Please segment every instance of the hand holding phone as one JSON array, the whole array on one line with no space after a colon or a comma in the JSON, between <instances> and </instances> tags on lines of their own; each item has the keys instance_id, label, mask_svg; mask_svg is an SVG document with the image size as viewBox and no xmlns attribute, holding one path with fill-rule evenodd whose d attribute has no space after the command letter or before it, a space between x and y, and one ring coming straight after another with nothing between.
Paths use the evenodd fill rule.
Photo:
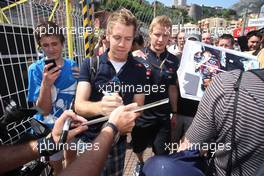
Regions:
<instances>
[{"instance_id":1,"label":"hand holding phone","mask_svg":"<svg viewBox=\"0 0 264 176\"><path fill-rule=\"evenodd\" d=\"M55 59L47 59L43 62L45 62L45 65L47 65L51 63L54 64L48 68L48 72L49 71L57 66L56 61L55 63Z\"/></svg>"},{"instance_id":2,"label":"hand holding phone","mask_svg":"<svg viewBox=\"0 0 264 176\"><path fill-rule=\"evenodd\" d=\"M52 86L56 80L59 76L60 74L60 67L61 69L60 65L57 65L55 61L55 59L46 59L45 61L44 59L45 65L43 75L43 79L44 85L48 86Z\"/></svg>"}]
</instances>

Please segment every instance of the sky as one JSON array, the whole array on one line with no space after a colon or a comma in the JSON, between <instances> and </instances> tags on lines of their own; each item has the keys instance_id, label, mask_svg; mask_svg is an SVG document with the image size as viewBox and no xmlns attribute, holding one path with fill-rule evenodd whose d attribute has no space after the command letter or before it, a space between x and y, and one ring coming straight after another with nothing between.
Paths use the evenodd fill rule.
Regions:
<instances>
[{"instance_id":1,"label":"sky","mask_svg":"<svg viewBox=\"0 0 264 176\"><path fill-rule=\"evenodd\" d=\"M202 5L202 4L206 6L220 6L225 8L229 8L230 7L234 4L240 1L238 0L187 0L187 4L189 5L194 4ZM172 5L174 2L174 0L157 0L163 3L167 6L172 6ZM155 0L148 0L149 2L153 2Z\"/></svg>"}]
</instances>

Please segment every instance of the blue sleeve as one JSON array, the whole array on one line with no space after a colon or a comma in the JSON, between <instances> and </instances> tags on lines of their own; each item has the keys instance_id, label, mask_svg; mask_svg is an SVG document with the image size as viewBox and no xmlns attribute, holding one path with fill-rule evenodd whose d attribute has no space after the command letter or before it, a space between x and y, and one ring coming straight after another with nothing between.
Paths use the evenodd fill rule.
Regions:
<instances>
[{"instance_id":1,"label":"blue sleeve","mask_svg":"<svg viewBox=\"0 0 264 176\"><path fill-rule=\"evenodd\" d=\"M41 69L37 69L36 65L34 64L33 64L29 67L28 74L28 101L31 102L36 102L38 98L40 90L42 79L42 73Z\"/></svg>"},{"instance_id":2,"label":"blue sleeve","mask_svg":"<svg viewBox=\"0 0 264 176\"><path fill-rule=\"evenodd\" d=\"M84 59L81 66L80 72L79 81L83 81L90 82L90 60L88 59Z\"/></svg>"},{"instance_id":3,"label":"blue sleeve","mask_svg":"<svg viewBox=\"0 0 264 176\"><path fill-rule=\"evenodd\" d=\"M79 65L75 62L77 61L71 60L70 59L71 63L71 67L75 67Z\"/></svg>"}]
</instances>

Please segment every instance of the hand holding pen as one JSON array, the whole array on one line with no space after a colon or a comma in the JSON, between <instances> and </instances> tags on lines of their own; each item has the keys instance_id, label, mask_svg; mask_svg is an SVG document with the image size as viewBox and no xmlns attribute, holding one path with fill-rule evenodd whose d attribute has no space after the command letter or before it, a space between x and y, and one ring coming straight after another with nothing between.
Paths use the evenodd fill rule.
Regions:
<instances>
[{"instance_id":1,"label":"hand holding pen","mask_svg":"<svg viewBox=\"0 0 264 176\"><path fill-rule=\"evenodd\" d=\"M74 138L74 136L83 132L89 128L85 125L81 125L88 122L87 121L85 118L84 118L75 114L74 112L70 111L64 111L64 113L56 120L55 125L52 131L52 136L55 143L64 142L64 141L66 142Z\"/></svg>"},{"instance_id":2,"label":"hand holding pen","mask_svg":"<svg viewBox=\"0 0 264 176\"><path fill-rule=\"evenodd\" d=\"M101 103L101 114L105 116L106 115L110 115L111 112L118 107L122 105L123 105L123 101L121 97L120 97L118 93L111 93L103 91L102 93L104 94L104 95L100 103Z\"/></svg>"},{"instance_id":3,"label":"hand holding pen","mask_svg":"<svg viewBox=\"0 0 264 176\"><path fill-rule=\"evenodd\" d=\"M144 111L144 110L152 108L165 104L169 103L169 98L165 98L167 99L164 99L157 101L147 104L146 104L142 106L134 106L130 104L129 103L129 107L133 107L132 109L128 108L130 109L129 111L137 113L138 112ZM87 122L82 124L83 125L87 125L87 126L99 123L104 122L108 120L109 120L109 116L103 116L105 117L96 118L98 119L91 120ZM126 106L128 106L127 104Z\"/></svg>"},{"instance_id":4,"label":"hand holding pen","mask_svg":"<svg viewBox=\"0 0 264 176\"><path fill-rule=\"evenodd\" d=\"M62 115L56 122L54 127L56 130L63 128L62 132L59 130L59 134L61 135L56 137L57 141L54 139L55 142L59 141L60 142L64 143L68 140L72 139L75 135L80 133L88 129L88 125L97 124L95 123L104 122L110 120L110 122L119 123L124 124L125 125L121 125L120 129L121 133L125 133L128 127L130 130L131 124L133 127L133 123L132 122L134 117L135 119L137 115L132 113L134 113L139 112L144 110L165 104L169 102L169 98L167 98L142 106L138 107L137 104L133 103L125 106L120 106L113 111L110 116L109 120L109 116L102 117L94 120L88 121L82 117L75 114L71 111L65 111ZM122 119L124 118L121 118L120 122L117 122L120 116L115 114L120 111L127 111L127 113L129 113L125 115L123 114L121 115L128 118L124 121ZM128 114L133 117L131 122L127 124L123 122L130 122L129 121ZM78 128L73 129L74 131L70 130L71 126L72 128L74 126ZM75 121L75 122L79 122L75 125L71 123ZM69 114L73 115L74 118L70 118ZM63 115L65 114L68 113L68 117ZM82 126L87 128L81 128ZM60 124L60 127L56 127L59 126Z\"/></svg>"}]
</instances>

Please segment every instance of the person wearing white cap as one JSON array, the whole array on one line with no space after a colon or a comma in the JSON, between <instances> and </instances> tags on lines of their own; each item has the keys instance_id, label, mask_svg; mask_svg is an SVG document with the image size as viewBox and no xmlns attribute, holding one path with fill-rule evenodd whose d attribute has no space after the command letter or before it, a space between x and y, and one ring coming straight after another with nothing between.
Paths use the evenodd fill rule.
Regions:
<instances>
[{"instance_id":1,"label":"person wearing white cap","mask_svg":"<svg viewBox=\"0 0 264 176\"><path fill-rule=\"evenodd\" d=\"M201 41L201 36L198 34L193 34L195 33L191 34L190 34L186 36L186 40L199 41Z\"/></svg>"}]
</instances>

